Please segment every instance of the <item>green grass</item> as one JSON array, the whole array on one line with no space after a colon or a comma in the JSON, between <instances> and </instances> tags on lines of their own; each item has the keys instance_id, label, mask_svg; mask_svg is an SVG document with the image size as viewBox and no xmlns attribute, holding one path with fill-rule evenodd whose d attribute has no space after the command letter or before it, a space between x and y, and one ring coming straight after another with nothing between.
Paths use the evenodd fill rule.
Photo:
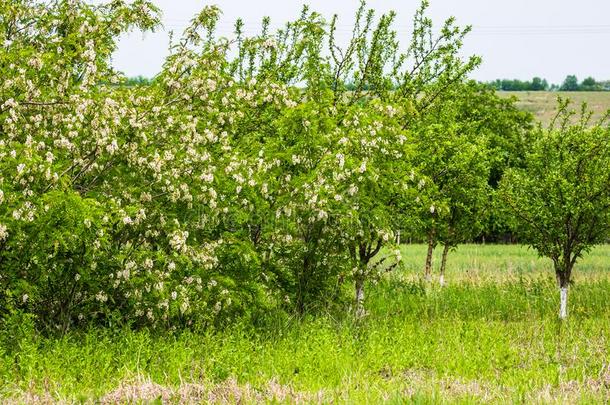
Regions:
<instances>
[{"instance_id":1,"label":"green grass","mask_svg":"<svg viewBox=\"0 0 610 405\"><path fill-rule=\"evenodd\" d=\"M349 316L329 314L300 321L281 318L258 330L238 325L222 332L204 331L157 335L151 332L121 330L74 333L60 339L36 337L26 331L0 349L0 398L20 402L101 400L125 402L130 400L163 401L257 402L422 403L528 402L595 403L610 401L610 280L607 270L610 246L597 248L577 266L575 283L570 290L570 320L563 324L557 321L558 295L549 263L526 248L514 246L463 246L449 256L446 288L420 282L426 247L413 244L402 248L407 268L366 287L368 316L359 323Z\"/></svg>"},{"instance_id":2,"label":"green grass","mask_svg":"<svg viewBox=\"0 0 610 405\"><path fill-rule=\"evenodd\" d=\"M602 92L546 92L542 91L530 92L509 92L499 91L499 95L508 97L513 96L518 99L517 106L522 109L530 112L539 120L544 124L548 124L556 114L557 104L557 99L559 96L563 98L569 98L573 103L573 107L578 109L583 102L587 102L588 106L594 113L593 119L599 119L604 113L610 109L610 92L606 91Z\"/></svg>"}]
</instances>

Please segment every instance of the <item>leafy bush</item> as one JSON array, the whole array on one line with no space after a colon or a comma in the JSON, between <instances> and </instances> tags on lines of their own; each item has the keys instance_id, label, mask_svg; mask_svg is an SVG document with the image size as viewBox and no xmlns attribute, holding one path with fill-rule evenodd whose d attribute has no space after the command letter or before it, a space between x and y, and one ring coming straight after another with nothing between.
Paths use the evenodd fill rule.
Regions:
<instances>
[{"instance_id":1,"label":"leafy bush","mask_svg":"<svg viewBox=\"0 0 610 405\"><path fill-rule=\"evenodd\" d=\"M344 283L354 282L358 314L364 314L364 281L400 264L400 253L394 249L394 230L412 227L425 204L423 180L427 175L414 157L417 142L439 146L438 139L422 137L431 121L444 114L447 121L463 119L442 109L460 90L480 59L459 57L462 41L469 29L461 29L449 18L437 35L425 13L428 5L424 0L414 19L414 35L403 53L393 27L393 12L377 18L363 3L358 11L352 40L342 49L335 43L336 17L329 22L305 7L299 18L274 34L265 19L260 36L244 37L242 21L237 21L235 42L215 35L220 9L206 6L174 44L160 74L145 86L133 86L109 65L119 35L132 29L153 30L159 22L158 10L147 1L114 1L94 7L78 0L47 2L22 0L0 3L0 14L10 23L0 25L0 39L6 48L0 55L0 102L0 313L17 310L35 315L39 327L63 331L78 325L122 323L136 326L171 327L218 324L278 307L303 313L330 303L346 303Z\"/></svg>"}]
</instances>

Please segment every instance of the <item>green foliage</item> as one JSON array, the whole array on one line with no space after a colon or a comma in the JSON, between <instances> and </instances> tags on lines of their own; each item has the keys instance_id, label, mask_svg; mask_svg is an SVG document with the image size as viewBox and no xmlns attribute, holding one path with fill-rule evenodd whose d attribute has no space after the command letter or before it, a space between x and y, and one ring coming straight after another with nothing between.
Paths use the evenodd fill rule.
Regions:
<instances>
[{"instance_id":1,"label":"green foliage","mask_svg":"<svg viewBox=\"0 0 610 405\"><path fill-rule=\"evenodd\" d=\"M574 112L569 110L568 102L560 102L559 114L549 129L538 128L527 151L524 167L510 169L503 179L500 191L502 202L513 215L521 237L542 255L552 259L559 284L563 287L568 285L575 262L594 245L605 241L610 230L610 178L607 170L610 160L609 130L605 119L589 128L590 114L583 104L579 121L574 124L570 119Z\"/></svg>"},{"instance_id":2,"label":"green foliage","mask_svg":"<svg viewBox=\"0 0 610 405\"><path fill-rule=\"evenodd\" d=\"M505 222L491 206L493 191L506 168L521 164L523 157L523 149L528 140L528 132L531 127L531 116L516 109L512 100L502 99L484 85L468 82L456 88L451 99L444 102L444 108L420 123L420 129L415 133L414 140L417 152L414 159L417 172L424 176L421 182L419 221L414 228L434 247L439 241L449 249L477 237L483 232L496 234Z\"/></svg>"}]
</instances>

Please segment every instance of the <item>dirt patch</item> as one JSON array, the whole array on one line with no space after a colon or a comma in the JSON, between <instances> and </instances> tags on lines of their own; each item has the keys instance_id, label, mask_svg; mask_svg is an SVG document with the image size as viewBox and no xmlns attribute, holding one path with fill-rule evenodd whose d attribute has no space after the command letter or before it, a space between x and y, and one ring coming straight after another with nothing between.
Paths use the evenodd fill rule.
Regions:
<instances>
[{"instance_id":1,"label":"dirt patch","mask_svg":"<svg viewBox=\"0 0 610 405\"><path fill-rule=\"evenodd\" d=\"M146 403L152 402L189 404L196 403L230 404L241 403L255 403L272 402L301 404L302 403L326 403L330 402L324 391L312 392L298 391L291 386L282 384L273 378L261 387L255 387L249 384L240 384L234 379L229 379L223 382L215 384L185 383L175 387L160 385L145 377L136 377L136 378L121 382L118 387L99 398L86 400L85 403L107 404ZM50 392L36 393L23 391L9 398L2 399L2 403L13 404L56 404L82 402L82 399L65 399L59 398Z\"/></svg>"}]
</instances>

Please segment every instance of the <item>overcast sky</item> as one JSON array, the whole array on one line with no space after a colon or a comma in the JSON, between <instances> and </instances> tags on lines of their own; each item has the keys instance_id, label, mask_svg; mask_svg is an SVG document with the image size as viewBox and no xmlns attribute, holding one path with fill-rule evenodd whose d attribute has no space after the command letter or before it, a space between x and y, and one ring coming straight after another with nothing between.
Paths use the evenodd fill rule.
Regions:
<instances>
[{"instance_id":1,"label":"overcast sky","mask_svg":"<svg viewBox=\"0 0 610 405\"><path fill-rule=\"evenodd\" d=\"M546 78L552 83L559 83L569 74L575 74L581 79L589 75L599 79L610 79L610 0L431 0L429 14L438 27L448 16L455 16L459 25L473 25L473 31L465 41L465 54L476 54L483 57L483 64L472 76L478 80L489 80L500 78L529 79L536 75ZM224 12L219 27L219 34L230 35L235 18L242 17L248 33L255 33L263 16L271 16L273 26L278 26L297 17L303 4L307 3L314 10L329 18L335 13L339 15L339 33L344 36L349 35L354 13L358 4L358 0L218 0L214 1L192 0L153 0L163 11L163 23L165 28L154 34L134 32L121 39L119 48L114 57L114 65L129 76L141 75L150 77L157 73L167 52L169 30L181 32L195 14L206 4L217 4ZM380 12L395 10L398 15L396 27L408 42L412 16L420 0L369 0L368 5Z\"/></svg>"}]
</instances>

